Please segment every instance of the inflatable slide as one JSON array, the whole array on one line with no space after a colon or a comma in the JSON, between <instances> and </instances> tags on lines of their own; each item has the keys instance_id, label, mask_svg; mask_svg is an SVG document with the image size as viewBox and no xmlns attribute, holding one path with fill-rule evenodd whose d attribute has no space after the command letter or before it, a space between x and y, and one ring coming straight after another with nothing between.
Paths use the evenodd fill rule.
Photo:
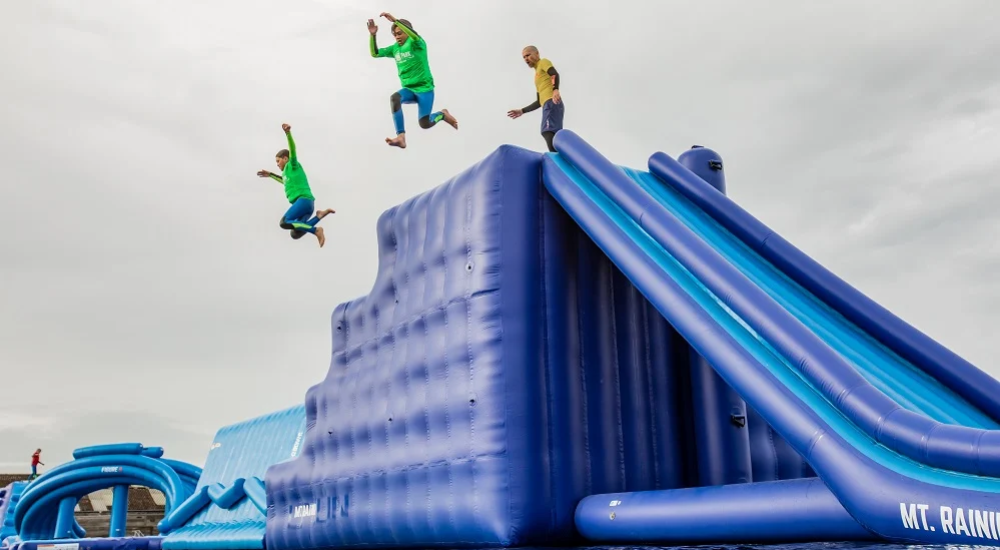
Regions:
<instances>
[{"instance_id":1,"label":"inflatable slide","mask_svg":"<svg viewBox=\"0 0 1000 550\"><path fill-rule=\"evenodd\" d=\"M981 543L998 540L1000 438L997 382L885 311L801 253L677 161L661 153L651 156L648 172L615 167L573 133L560 134L559 156L545 160L545 185L570 214L655 305L674 327L759 414L801 454L854 520L873 534L892 540ZM830 521L827 515L810 517L818 488L803 491L801 481L782 484L589 496L578 509L578 526L594 540L690 540L725 517L725 528L710 540L770 538L788 530L800 538Z\"/></svg>"}]
</instances>

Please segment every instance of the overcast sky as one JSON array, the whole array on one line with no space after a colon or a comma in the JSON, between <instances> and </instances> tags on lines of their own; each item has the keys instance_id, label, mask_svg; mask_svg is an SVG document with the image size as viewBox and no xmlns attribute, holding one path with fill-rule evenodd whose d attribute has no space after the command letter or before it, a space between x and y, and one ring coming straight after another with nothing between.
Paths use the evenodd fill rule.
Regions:
<instances>
[{"instance_id":1,"label":"overcast sky","mask_svg":"<svg viewBox=\"0 0 1000 550\"><path fill-rule=\"evenodd\" d=\"M819 3L794 0L677 2L622 0L585 4L578 1L359 0L63 1L3 2L0 41L0 166L0 404L0 471L26 471L35 446L50 466L69 459L75 446L130 440L165 447L171 456L201 464L218 427L302 402L306 390L325 376L330 356L330 315L337 304L368 293L377 266L374 224L381 211L446 181L505 142L542 151L537 112L511 122L504 113L533 101L532 71L519 59L522 46L535 43L562 73L567 125L616 162L642 168L655 150L677 155L695 143L713 147L725 157L730 196L778 232L879 302L985 370L1000 377L998 244L1000 86L1000 4L992 0L939 3L886 0ZM384 10L409 19L428 42L439 107L449 108L461 126L419 130L414 106L406 106L409 149L389 149L382 140L393 133L387 98L399 85L392 60L369 58L365 22ZM321 251L312 237L292 242L276 223L288 205L278 184L254 177L284 144L281 122L290 123L320 206L338 211L324 222L329 242ZM388 44L388 23L380 21L380 41Z\"/></svg>"}]
</instances>

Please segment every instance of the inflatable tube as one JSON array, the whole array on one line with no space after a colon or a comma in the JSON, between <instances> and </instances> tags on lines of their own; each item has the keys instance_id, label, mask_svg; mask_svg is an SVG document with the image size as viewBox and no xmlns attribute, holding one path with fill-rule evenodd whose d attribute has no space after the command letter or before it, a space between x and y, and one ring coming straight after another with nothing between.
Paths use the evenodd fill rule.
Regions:
<instances>
[{"instance_id":1,"label":"inflatable tube","mask_svg":"<svg viewBox=\"0 0 1000 550\"><path fill-rule=\"evenodd\" d=\"M140 443L119 443L117 444L105 444L85 447L74 450L73 457L77 460L85 458L106 455L141 455L146 448Z\"/></svg>"},{"instance_id":2,"label":"inflatable tube","mask_svg":"<svg viewBox=\"0 0 1000 550\"><path fill-rule=\"evenodd\" d=\"M22 501L18 506L16 514L21 513L21 517L15 516L15 523L18 533L22 540L48 540L53 538L56 525L56 514L58 503L65 497L84 495L116 484L129 484L134 483L141 484L140 477L110 477L110 478L69 480L62 484L55 486L22 511Z\"/></svg>"},{"instance_id":3,"label":"inflatable tube","mask_svg":"<svg viewBox=\"0 0 1000 550\"><path fill-rule=\"evenodd\" d=\"M192 464L172 459L160 459L160 461L172 468L182 479L191 482L196 486L202 475L203 469Z\"/></svg>"},{"instance_id":4,"label":"inflatable tube","mask_svg":"<svg viewBox=\"0 0 1000 550\"><path fill-rule=\"evenodd\" d=\"M267 512L267 498L265 486L263 481L256 477L252 477L247 479L244 485L244 489L248 498L262 515L266 516Z\"/></svg>"},{"instance_id":5,"label":"inflatable tube","mask_svg":"<svg viewBox=\"0 0 1000 550\"><path fill-rule=\"evenodd\" d=\"M223 509L230 509L247 494L244 489L245 478L237 478L228 488L220 483L216 483L208 486L208 494L212 502L219 507Z\"/></svg>"},{"instance_id":6,"label":"inflatable tube","mask_svg":"<svg viewBox=\"0 0 1000 550\"><path fill-rule=\"evenodd\" d=\"M88 478L108 479L112 476L125 479L127 484L140 484L156 488L164 492L169 506L182 501L190 494L177 473L161 461L138 455L120 455L98 456L92 455L55 467L30 485L22 495L15 510L15 525L19 533L22 529L21 523L27 510L34 506L36 502L57 487L66 483ZM126 481L134 478L140 481ZM112 486L108 484L101 488Z\"/></svg>"},{"instance_id":7,"label":"inflatable tube","mask_svg":"<svg viewBox=\"0 0 1000 550\"><path fill-rule=\"evenodd\" d=\"M766 259L850 321L873 336L908 361L918 366L1000 423L1000 382L896 316L841 279L787 241L734 202L714 189L664 153L656 153L649 158L649 170L694 203Z\"/></svg>"},{"instance_id":8,"label":"inflatable tube","mask_svg":"<svg viewBox=\"0 0 1000 550\"><path fill-rule=\"evenodd\" d=\"M196 514L211 503L211 498L209 495L209 486L203 486L184 501L175 507L173 511L165 516L158 524L158 530L162 533L168 533L172 530L186 523Z\"/></svg>"},{"instance_id":9,"label":"inflatable tube","mask_svg":"<svg viewBox=\"0 0 1000 550\"><path fill-rule=\"evenodd\" d=\"M689 349L688 366L690 370L691 395L691 415L694 420L694 447L697 453L696 469L698 476L697 485L707 486L749 482L753 479L752 452L748 428L746 404L738 394L724 382L705 359ZM698 146L681 155L682 162L690 163L693 169L697 168L702 176L721 192L725 193L725 180L720 163L709 162L719 156L713 151Z\"/></svg>"},{"instance_id":10,"label":"inflatable tube","mask_svg":"<svg viewBox=\"0 0 1000 550\"><path fill-rule=\"evenodd\" d=\"M593 541L623 543L717 544L736 543L851 541L874 541L876 537L858 524L847 512L836 498L818 478L669 490L593 495L583 498L576 511L576 524L586 538Z\"/></svg>"},{"instance_id":11,"label":"inflatable tube","mask_svg":"<svg viewBox=\"0 0 1000 550\"><path fill-rule=\"evenodd\" d=\"M58 504L58 508L54 538L70 538L75 536L74 522L74 509L78 499L74 496L69 496L60 500Z\"/></svg>"},{"instance_id":12,"label":"inflatable tube","mask_svg":"<svg viewBox=\"0 0 1000 550\"><path fill-rule=\"evenodd\" d=\"M116 485L113 489L113 505L111 513L109 532L109 536L116 537L125 535L128 513L129 489L128 485Z\"/></svg>"},{"instance_id":13,"label":"inflatable tube","mask_svg":"<svg viewBox=\"0 0 1000 550\"><path fill-rule=\"evenodd\" d=\"M1000 432L942 424L902 408L873 386L840 356L715 251L702 243L698 237L630 179L620 168L602 159L596 151L573 133L561 139L560 152L606 195L623 209L717 296L723 297L727 305L784 355L834 403L875 440L919 462L943 469L996 477L1000 475ZM691 178L698 177L681 166Z\"/></svg>"}]
</instances>

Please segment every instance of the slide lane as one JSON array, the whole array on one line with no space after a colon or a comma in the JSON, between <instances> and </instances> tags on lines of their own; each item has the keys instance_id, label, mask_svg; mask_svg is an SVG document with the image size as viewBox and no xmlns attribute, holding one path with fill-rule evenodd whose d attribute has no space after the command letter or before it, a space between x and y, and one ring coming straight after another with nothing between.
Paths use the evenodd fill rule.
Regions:
<instances>
[{"instance_id":1,"label":"slide lane","mask_svg":"<svg viewBox=\"0 0 1000 550\"><path fill-rule=\"evenodd\" d=\"M899 318L841 279L780 236L723 194L717 191L664 153L655 153L649 160L649 169L660 184L679 194L765 260L844 319L896 354L898 358L923 371L985 414L991 420L986 427L995 428L1000 421L1000 382Z\"/></svg>"},{"instance_id":2,"label":"slide lane","mask_svg":"<svg viewBox=\"0 0 1000 550\"><path fill-rule=\"evenodd\" d=\"M961 448L926 449L927 453L903 453L905 439L892 449L876 439L867 418L850 412L878 412L878 398L887 398L712 247L670 213L623 170L611 164L571 131L557 134L558 155L547 155L543 168L546 187L579 225L720 375L805 458L851 516L872 533L889 540L937 543L970 543L996 541L1000 501L998 479L969 474L990 461L969 460ZM628 493L619 499L604 495L585 498L577 515L618 500L613 520L606 507L593 521L616 522L615 535L620 539L629 519ZM952 427L897 406L899 410L929 422L930 428L916 437L947 433ZM791 518L773 517L770 530L790 529ZM827 399L827 394L843 389L846 382L850 400ZM587 536L599 535L603 525L580 525ZM993 432L978 429L982 444ZM950 414L968 409L953 407Z\"/></svg>"}]
</instances>

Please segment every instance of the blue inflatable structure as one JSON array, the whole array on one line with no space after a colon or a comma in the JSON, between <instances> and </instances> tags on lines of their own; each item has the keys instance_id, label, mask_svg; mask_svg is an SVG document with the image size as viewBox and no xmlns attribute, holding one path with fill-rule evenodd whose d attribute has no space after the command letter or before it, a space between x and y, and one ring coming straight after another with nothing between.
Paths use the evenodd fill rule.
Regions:
<instances>
[{"instance_id":1,"label":"blue inflatable structure","mask_svg":"<svg viewBox=\"0 0 1000 550\"><path fill-rule=\"evenodd\" d=\"M268 504L263 480L268 467L298 455L305 432L305 407L300 405L221 428L217 432L197 486L189 498L164 518L159 530L168 532L162 543L163 550L232 550L263 549Z\"/></svg>"},{"instance_id":2,"label":"blue inflatable structure","mask_svg":"<svg viewBox=\"0 0 1000 550\"><path fill-rule=\"evenodd\" d=\"M29 483L20 481L8 484L6 487L0 488L0 546L4 546L4 541L9 537L16 536L17 532L14 525L14 512L18 501L22 492Z\"/></svg>"},{"instance_id":3,"label":"blue inflatable structure","mask_svg":"<svg viewBox=\"0 0 1000 550\"><path fill-rule=\"evenodd\" d=\"M974 545L1000 543L1000 383L887 311L815 262L726 197L724 162L714 150L697 146L676 158L655 152L644 169L617 166L570 130L555 135L556 153L541 154L505 145L447 182L384 212L377 222L378 271L369 294L336 307L332 317L332 360L326 377L306 392L304 404L224 428L217 434L203 471L167 460L137 444L79 450L75 461L43 476L21 494L12 517L18 545L83 535L71 517L74 499L91 487L148 483L169 495L160 537L127 543L151 550L382 548L459 548L603 544L703 544L855 540ZM95 549L126 544L112 538L86 544Z\"/></svg>"},{"instance_id":4,"label":"blue inflatable structure","mask_svg":"<svg viewBox=\"0 0 1000 550\"><path fill-rule=\"evenodd\" d=\"M646 171L616 166L570 130L556 134L557 154L538 154L506 146L443 185L386 212L378 222L379 270L370 295L337 307L333 316L333 360L327 378L306 393L308 428L303 456L268 469L267 488L275 513L266 526L268 548L509 546L569 543L695 543L854 540L975 544L998 540L999 383L864 297L727 199L722 159L708 148L695 148L676 159L656 152Z\"/></svg>"},{"instance_id":5,"label":"blue inflatable structure","mask_svg":"<svg viewBox=\"0 0 1000 550\"><path fill-rule=\"evenodd\" d=\"M163 458L163 449L159 447L145 447L138 443L120 443L82 448L73 452L74 460L56 467L34 480L24 489L16 503L13 516L14 540L5 539L5 544L23 550L30 550L38 541L73 540L83 538L87 535L75 519L74 508L81 497L101 489L112 488L114 496L106 544L125 535L127 513L128 487L133 484L157 489L165 495L167 513L190 495L201 473L201 469L187 463ZM90 547L101 547L100 542L88 541Z\"/></svg>"}]
</instances>

